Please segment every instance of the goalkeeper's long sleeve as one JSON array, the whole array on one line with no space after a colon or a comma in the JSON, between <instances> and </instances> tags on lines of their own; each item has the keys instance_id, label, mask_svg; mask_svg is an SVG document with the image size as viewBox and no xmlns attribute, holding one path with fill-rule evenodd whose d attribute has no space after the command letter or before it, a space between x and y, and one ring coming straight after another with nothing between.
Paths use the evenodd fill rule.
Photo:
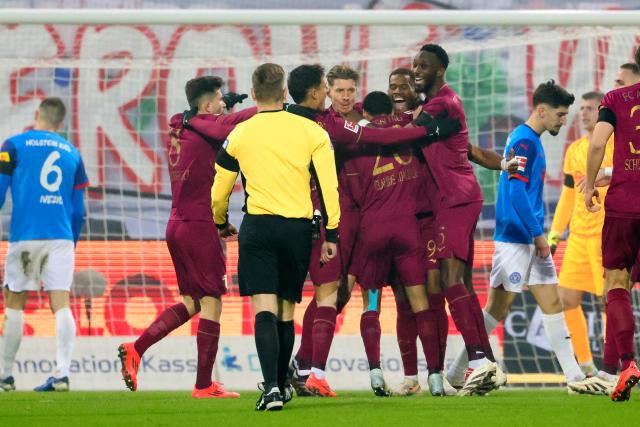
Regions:
<instances>
[{"instance_id":1,"label":"goalkeeper's long sleeve","mask_svg":"<svg viewBox=\"0 0 640 427\"><path fill-rule=\"evenodd\" d=\"M562 187L560 198L555 211L551 228L551 232L555 233L559 236L562 236L570 222L573 212L576 194L575 188L571 188L566 185Z\"/></svg>"}]
</instances>

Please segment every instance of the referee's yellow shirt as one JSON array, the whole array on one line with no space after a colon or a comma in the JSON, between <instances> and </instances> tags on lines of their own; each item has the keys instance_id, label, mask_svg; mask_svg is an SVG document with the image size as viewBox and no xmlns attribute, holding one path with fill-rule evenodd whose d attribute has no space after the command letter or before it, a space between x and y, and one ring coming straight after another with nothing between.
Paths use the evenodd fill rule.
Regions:
<instances>
[{"instance_id":1,"label":"referee's yellow shirt","mask_svg":"<svg viewBox=\"0 0 640 427\"><path fill-rule=\"evenodd\" d=\"M312 218L313 210L310 192L311 162L314 166L328 218L326 230L337 230L340 217L335 160L332 146L328 134L318 124L303 117L281 110L260 112L248 120L237 125L229 135L218 156L215 168L216 174L212 189L212 205L215 224L220 225L226 224L228 216L228 201L239 171L242 173L246 196L246 210L248 214L263 215L276 215L289 218Z\"/></svg>"}]
</instances>

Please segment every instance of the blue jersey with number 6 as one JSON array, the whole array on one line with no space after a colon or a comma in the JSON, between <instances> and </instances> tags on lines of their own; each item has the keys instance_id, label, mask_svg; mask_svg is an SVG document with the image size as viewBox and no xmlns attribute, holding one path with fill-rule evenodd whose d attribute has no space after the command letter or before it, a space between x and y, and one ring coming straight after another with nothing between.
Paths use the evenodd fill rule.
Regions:
<instances>
[{"instance_id":1,"label":"blue jersey with number 6","mask_svg":"<svg viewBox=\"0 0 640 427\"><path fill-rule=\"evenodd\" d=\"M72 197L74 192L89 185L88 178L80 154L76 148L64 138L54 132L39 130L31 130L7 139L2 146L0 153L0 174L9 175L13 205L10 230L10 242L29 240L42 240L55 239L74 240L72 229L72 216L73 212Z\"/></svg>"}]
</instances>

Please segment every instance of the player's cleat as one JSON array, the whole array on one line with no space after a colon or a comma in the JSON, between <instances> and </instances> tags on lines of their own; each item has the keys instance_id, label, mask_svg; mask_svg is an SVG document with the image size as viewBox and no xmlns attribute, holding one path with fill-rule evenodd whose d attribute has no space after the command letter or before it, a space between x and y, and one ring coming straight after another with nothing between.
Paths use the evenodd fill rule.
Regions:
<instances>
[{"instance_id":1,"label":"player's cleat","mask_svg":"<svg viewBox=\"0 0 640 427\"><path fill-rule=\"evenodd\" d=\"M59 391L64 392L69 391L69 379L67 376L59 378L49 377L44 384L43 384L35 388L34 387L34 391L39 392L48 392Z\"/></svg>"},{"instance_id":2,"label":"player's cleat","mask_svg":"<svg viewBox=\"0 0 640 427\"><path fill-rule=\"evenodd\" d=\"M222 383L214 381L210 386L204 389L200 389L194 388L192 393L192 397L200 399L207 398L236 398L240 397L240 393L234 392L226 391L223 387Z\"/></svg>"},{"instance_id":3,"label":"player's cleat","mask_svg":"<svg viewBox=\"0 0 640 427\"><path fill-rule=\"evenodd\" d=\"M579 364L580 368L585 375L589 377L598 375L598 370L594 363L592 362L587 362L589 363Z\"/></svg>"},{"instance_id":4,"label":"player's cleat","mask_svg":"<svg viewBox=\"0 0 640 427\"><path fill-rule=\"evenodd\" d=\"M439 372L437 373L433 373L428 375L428 384L430 392L432 396L445 396L443 381L443 375Z\"/></svg>"},{"instance_id":5,"label":"player's cleat","mask_svg":"<svg viewBox=\"0 0 640 427\"><path fill-rule=\"evenodd\" d=\"M494 381L496 370L496 364L489 362L483 366L475 369L469 368L467 371L465 384L458 393L458 396L480 395L485 394L494 388Z\"/></svg>"},{"instance_id":6,"label":"player's cleat","mask_svg":"<svg viewBox=\"0 0 640 427\"><path fill-rule=\"evenodd\" d=\"M508 380L507 377L506 373L502 370L498 364L496 362L496 371L494 381L495 385L495 389L497 389L501 387L506 385Z\"/></svg>"},{"instance_id":7,"label":"player's cleat","mask_svg":"<svg viewBox=\"0 0 640 427\"><path fill-rule=\"evenodd\" d=\"M386 385L383 374L381 369L376 368L371 370L370 371L370 379L371 387L375 395L379 397L389 397L390 393Z\"/></svg>"},{"instance_id":8,"label":"player's cleat","mask_svg":"<svg viewBox=\"0 0 640 427\"><path fill-rule=\"evenodd\" d=\"M450 383L444 374L443 375L443 388L446 396L451 396L456 395L461 387L456 388L450 384Z\"/></svg>"},{"instance_id":9,"label":"player's cleat","mask_svg":"<svg viewBox=\"0 0 640 427\"><path fill-rule=\"evenodd\" d=\"M121 370L122 377L127 387L132 391L137 391L137 374L140 364L140 357L134 347L134 343L123 343L118 348L118 355L120 359L122 367Z\"/></svg>"},{"instance_id":10,"label":"player's cleat","mask_svg":"<svg viewBox=\"0 0 640 427\"><path fill-rule=\"evenodd\" d=\"M616 386L611 394L612 401L627 401L630 397L632 388L640 381L640 371L637 366L635 361L633 361L628 368L621 372Z\"/></svg>"},{"instance_id":11,"label":"player's cleat","mask_svg":"<svg viewBox=\"0 0 640 427\"><path fill-rule=\"evenodd\" d=\"M294 395L294 389L292 385L290 384L286 384L282 393L283 400L283 404L285 404L292 400L292 399Z\"/></svg>"},{"instance_id":12,"label":"player's cleat","mask_svg":"<svg viewBox=\"0 0 640 427\"><path fill-rule=\"evenodd\" d=\"M278 388L274 386L269 392L263 391L256 404L256 410L261 411L274 411L281 410L284 405L283 398Z\"/></svg>"},{"instance_id":13,"label":"player's cleat","mask_svg":"<svg viewBox=\"0 0 640 427\"><path fill-rule=\"evenodd\" d=\"M606 384L607 388L607 395L611 395L618 381L618 377L617 375L613 375L603 371L598 371L597 375L596 376L600 379L602 380L603 384Z\"/></svg>"},{"instance_id":14,"label":"player's cleat","mask_svg":"<svg viewBox=\"0 0 640 427\"><path fill-rule=\"evenodd\" d=\"M494 362L496 368L496 372L494 376L493 376L478 388L477 394L481 395L485 395L494 390L496 390L503 386L507 384L507 376L497 363Z\"/></svg>"},{"instance_id":15,"label":"player's cleat","mask_svg":"<svg viewBox=\"0 0 640 427\"><path fill-rule=\"evenodd\" d=\"M596 376L597 377L587 377L583 380L567 383L567 389L569 394L578 394L601 395L607 395L609 394L607 382L600 378Z\"/></svg>"},{"instance_id":16,"label":"player's cleat","mask_svg":"<svg viewBox=\"0 0 640 427\"><path fill-rule=\"evenodd\" d=\"M294 358L290 364L288 369L287 378L290 378L290 383L295 391L298 397L305 397L314 396L314 393L308 390L306 386L306 382L309 376L310 375L301 375L296 362Z\"/></svg>"},{"instance_id":17,"label":"player's cleat","mask_svg":"<svg viewBox=\"0 0 640 427\"><path fill-rule=\"evenodd\" d=\"M332 390L327 381L326 378L320 379L312 372L309 376L306 382L306 388L312 393L318 396L325 397L337 397L336 393Z\"/></svg>"},{"instance_id":18,"label":"player's cleat","mask_svg":"<svg viewBox=\"0 0 640 427\"><path fill-rule=\"evenodd\" d=\"M410 396L422 393L419 381L409 378L405 377L402 383L394 387L390 391L391 396Z\"/></svg>"},{"instance_id":19,"label":"player's cleat","mask_svg":"<svg viewBox=\"0 0 640 427\"><path fill-rule=\"evenodd\" d=\"M0 388L4 391L14 391L16 387L15 386L15 381L13 376L9 376L2 379L0 379Z\"/></svg>"}]
</instances>

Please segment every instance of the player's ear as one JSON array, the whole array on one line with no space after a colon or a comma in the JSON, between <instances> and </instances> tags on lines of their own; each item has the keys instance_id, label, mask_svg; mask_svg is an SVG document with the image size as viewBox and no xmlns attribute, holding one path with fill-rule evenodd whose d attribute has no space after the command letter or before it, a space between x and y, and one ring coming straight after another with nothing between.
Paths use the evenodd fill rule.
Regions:
<instances>
[{"instance_id":1,"label":"player's ear","mask_svg":"<svg viewBox=\"0 0 640 427\"><path fill-rule=\"evenodd\" d=\"M285 87L282 92L282 98L281 98L284 102L287 98L288 94L288 89Z\"/></svg>"},{"instance_id":2,"label":"player's ear","mask_svg":"<svg viewBox=\"0 0 640 427\"><path fill-rule=\"evenodd\" d=\"M255 95L255 90L252 86L251 90L250 95L251 93L251 98L253 101L257 101L256 94Z\"/></svg>"}]
</instances>

